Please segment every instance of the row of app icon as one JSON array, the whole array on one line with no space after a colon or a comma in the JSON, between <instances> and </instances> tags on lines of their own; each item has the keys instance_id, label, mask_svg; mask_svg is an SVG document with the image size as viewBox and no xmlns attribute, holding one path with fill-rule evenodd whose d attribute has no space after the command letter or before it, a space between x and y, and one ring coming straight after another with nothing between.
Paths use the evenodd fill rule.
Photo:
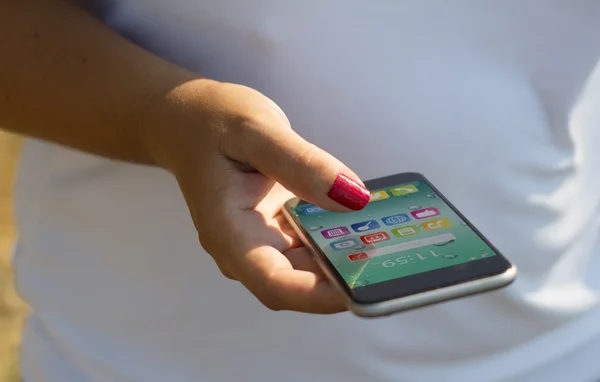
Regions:
<instances>
[{"instance_id":1,"label":"row of app icon","mask_svg":"<svg viewBox=\"0 0 600 382\"><path fill-rule=\"evenodd\" d=\"M394 196L405 196L419 191L415 185L411 184L407 184L389 188L388 191L384 190L380 190L374 191L370 193L370 202L372 202L387 199L390 197L390 193ZM298 207L304 214L313 214L326 212L326 210L314 205L310 204L306 204Z\"/></svg>"},{"instance_id":2,"label":"row of app icon","mask_svg":"<svg viewBox=\"0 0 600 382\"><path fill-rule=\"evenodd\" d=\"M409 225L396 228L391 230L391 233L396 237L401 238L418 234L423 229L431 231L448 228L452 226L451 222L445 218L441 218L423 222L420 226L414 225ZM330 243L330 245L334 250L339 251L354 248L364 247L356 238L348 238ZM387 232L381 231L374 233L360 236L360 240L366 245L374 244L392 239Z\"/></svg>"},{"instance_id":3,"label":"row of app icon","mask_svg":"<svg viewBox=\"0 0 600 382\"><path fill-rule=\"evenodd\" d=\"M362 221L364 222L355 223L350 226L354 232L360 233L377 229L381 227L377 220ZM384 217L380 220L387 226L393 226L403 224L411 220L408 214L398 214L390 216ZM351 233L349 229L344 226L337 227L320 231L324 238L331 239L347 235ZM411 211L411 215L417 220L429 218L440 215L440 211L436 208L430 207L427 208Z\"/></svg>"},{"instance_id":4,"label":"row of app icon","mask_svg":"<svg viewBox=\"0 0 600 382\"><path fill-rule=\"evenodd\" d=\"M396 186L389 188L389 192L394 196L405 196L419 191L415 185L411 184L402 185ZM391 196L384 190L379 190L371 192L370 199L371 202L387 199Z\"/></svg>"}]
</instances>

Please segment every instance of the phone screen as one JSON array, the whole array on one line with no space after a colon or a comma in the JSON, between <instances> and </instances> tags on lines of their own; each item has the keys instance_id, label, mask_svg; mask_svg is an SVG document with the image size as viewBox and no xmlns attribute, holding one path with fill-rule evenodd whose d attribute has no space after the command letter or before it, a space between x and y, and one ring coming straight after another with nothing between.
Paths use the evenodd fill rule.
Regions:
<instances>
[{"instance_id":1,"label":"phone screen","mask_svg":"<svg viewBox=\"0 0 600 382\"><path fill-rule=\"evenodd\" d=\"M497 252L465 221L444 200L425 180L416 180L371 190L371 201L363 210L349 213L332 213L308 203L301 202L292 208L294 213L312 239L351 289L379 283L498 256Z\"/></svg>"}]
</instances>

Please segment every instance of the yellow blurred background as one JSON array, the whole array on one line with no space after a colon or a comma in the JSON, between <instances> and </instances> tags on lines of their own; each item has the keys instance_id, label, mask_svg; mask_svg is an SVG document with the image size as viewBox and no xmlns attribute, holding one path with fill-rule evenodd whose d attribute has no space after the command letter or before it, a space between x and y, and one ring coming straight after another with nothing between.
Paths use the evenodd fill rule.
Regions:
<instances>
[{"instance_id":1,"label":"yellow blurred background","mask_svg":"<svg viewBox=\"0 0 600 382\"><path fill-rule=\"evenodd\" d=\"M20 146L20 139L13 135L0 131L0 382L15 382L19 381L17 357L21 329L26 310L25 306L19 299L14 290L13 283L14 279L11 270L10 259L16 233L13 216L12 205L12 192L18 154Z\"/></svg>"}]
</instances>

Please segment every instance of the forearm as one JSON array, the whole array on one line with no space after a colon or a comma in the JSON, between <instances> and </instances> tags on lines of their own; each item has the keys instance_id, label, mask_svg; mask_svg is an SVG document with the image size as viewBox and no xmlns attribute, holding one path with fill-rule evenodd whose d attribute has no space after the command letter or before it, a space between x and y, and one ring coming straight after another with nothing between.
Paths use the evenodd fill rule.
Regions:
<instances>
[{"instance_id":1,"label":"forearm","mask_svg":"<svg viewBox=\"0 0 600 382\"><path fill-rule=\"evenodd\" d=\"M2 52L0 59L0 127L15 132L39 138L107 157L141 163L154 164L154 159L148 145L148 133L144 117L157 100L165 97L172 89L194 77L194 75L145 51L126 40L95 19L79 6L60 0L9 0L0 2L0 45Z\"/></svg>"}]
</instances>

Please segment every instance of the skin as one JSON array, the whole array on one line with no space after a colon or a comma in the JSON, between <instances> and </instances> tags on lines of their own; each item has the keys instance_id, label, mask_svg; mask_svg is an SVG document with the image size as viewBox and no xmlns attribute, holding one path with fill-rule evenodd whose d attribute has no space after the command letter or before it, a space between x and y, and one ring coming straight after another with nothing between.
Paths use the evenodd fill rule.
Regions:
<instances>
[{"instance_id":1,"label":"skin","mask_svg":"<svg viewBox=\"0 0 600 382\"><path fill-rule=\"evenodd\" d=\"M290 310L315 313L335 313L346 309L340 294L324 277L306 248L300 246L297 238L281 214L281 205L294 194L331 211L345 212L350 210L330 199L327 194L338 174L345 174L363 185L355 174L337 159L303 139L293 131L284 113L273 101L256 91L240 85L216 82L172 64L136 46L109 29L74 2L59 0L8 0L0 3L0 44L3 50L0 66L0 125L11 131L114 159L164 168L174 175L188 204L201 244L210 254L225 276L239 281L271 310ZM231 241L214 227L228 226L238 240Z\"/></svg>"}]
</instances>

